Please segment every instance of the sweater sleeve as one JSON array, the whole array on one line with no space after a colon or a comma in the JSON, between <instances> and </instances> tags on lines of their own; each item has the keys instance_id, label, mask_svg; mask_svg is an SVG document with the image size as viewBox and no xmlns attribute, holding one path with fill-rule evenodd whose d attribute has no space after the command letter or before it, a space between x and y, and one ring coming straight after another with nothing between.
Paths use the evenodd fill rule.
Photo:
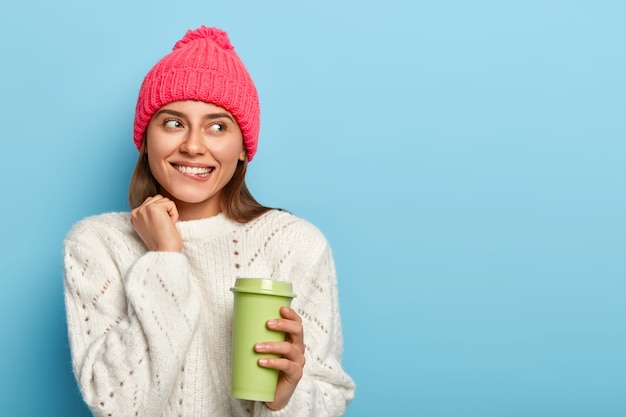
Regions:
<instances>
[{"instance_id":1,"label":"sweater sleeve","mask_svg":"<svg viewBox=\"0 0 626 417\"><path fill-rule=\"evenodd\" d=\"M355 385L353 381L342 368L341 361L343 350L343 342L338 297L338 292L335 268L330 248L326 242L319 258L300 276L289 277L294 283L294 289L298 294L292 305L303 321L306 363L302 377L286 408L274 412L261 403L255 403L255 417L282 417L293 416L310 417L343 416L354 395ZM299 274L303 271L294 271L293 274Z\"/></svg>"},{"instance_id":2,"label":"sweater sleeve","mask_svg":"<svg viewBox=\"0 0 626 417\"><path fill-rule=\"evenodd\" d=\"M172 390L181 373L184 359L194 333L200 311L200 304L185 256L179 253L157 252L143 253L126 271L119 261L119 253L127 248L116 247L106 233L83 226L69 234L64 246L65 288L66 311L73 367L83 398L96 416L118 416L127 415L158 416L164 408Z\"/></svg>"}]
</instances>

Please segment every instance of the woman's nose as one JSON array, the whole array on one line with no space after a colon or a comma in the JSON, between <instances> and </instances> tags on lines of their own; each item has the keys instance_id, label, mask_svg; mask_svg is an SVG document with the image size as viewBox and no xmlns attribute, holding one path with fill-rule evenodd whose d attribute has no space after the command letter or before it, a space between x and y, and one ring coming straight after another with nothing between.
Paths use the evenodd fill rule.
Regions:
<instances>
[{"instance_id":1,"label":"woman's nose","mask_svg":"<svg viewBox=\"0 0 626 417\"><path fill-rule=\"evenodd\" d=\"M184 140L181 144L180 151L191 155L204 154L206 151L206 147L201 131L197 129L190 129Z\"/></svg>"}]
</instances>

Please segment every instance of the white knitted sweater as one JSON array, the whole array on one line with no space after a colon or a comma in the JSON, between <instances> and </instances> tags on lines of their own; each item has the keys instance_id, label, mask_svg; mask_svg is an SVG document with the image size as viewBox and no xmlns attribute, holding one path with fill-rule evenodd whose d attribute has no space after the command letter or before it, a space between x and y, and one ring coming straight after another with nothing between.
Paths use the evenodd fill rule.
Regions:
<instances>
[{"instance_id":1,"label":"white knitted sweater","mask_svg":"<svg viewBox=\"0 0 626 417\"><path fill-rule=\"evenodd\" d=\"M273 210L246 224L236 223L222 214L210 218L176 223L184 242L182 253L148 251L131 226L129 213L112 213L91 217L76 224L65 240L65 302L74 371L84 399L97 416L139 416L144 417L177 416L306 416L317 417L342 415L353 397L354 382L340 367L343 346L334 263L327 240L313 225L286 212ZM237 277L264 277L292 282L296 295L291 307L303 318L306 363L303 376L287 407L277 412L271 411L262 403L230 398L231 326L233 295L230 289Z\"/></svg>"}]
</instances>

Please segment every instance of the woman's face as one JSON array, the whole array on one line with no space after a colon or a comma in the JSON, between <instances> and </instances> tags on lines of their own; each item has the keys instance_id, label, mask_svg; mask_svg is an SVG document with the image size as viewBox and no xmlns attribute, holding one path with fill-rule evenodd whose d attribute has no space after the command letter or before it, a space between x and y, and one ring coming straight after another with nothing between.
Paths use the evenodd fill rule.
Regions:
<instances>
[{"instance_id":1,"label":"woman's face","mask_svg":"<svg viewBox=\"0 0 626 417\"><path fill-rule=\"evenodd\" d=\"M181 220L189 220L212 216L220 212L220 195L223 188L231 179L239 161L243 161L246 157L241 130L233 116L223 108L215 105L197 101L177 101L161 107L152 117L147 127L146 146L150 170L161 187L162 193L176 202Z\"/></svg>"}]
</instances>

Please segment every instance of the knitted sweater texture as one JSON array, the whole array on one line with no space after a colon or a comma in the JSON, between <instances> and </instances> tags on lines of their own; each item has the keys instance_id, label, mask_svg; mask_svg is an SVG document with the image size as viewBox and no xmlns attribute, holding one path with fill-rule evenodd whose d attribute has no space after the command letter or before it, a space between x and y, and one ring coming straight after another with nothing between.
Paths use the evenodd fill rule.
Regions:
<instances>
[{"instance_id":1,"label":"knitted sweater texture","mask_svg":"<svg viewBox=\"0 0 626 417\"><path fill-rule=\"evenodd\" d=\"M131 226L129 213L109 213L84 219L75 225L66 238L64 246L65 272L65 301L73 368L84 399L96 416L164 416L258 416L341 416L353 397L354 382L340 367L343 346L335 269L330 248L325 238L313 225L286 212L273 210L250 222L241 225L222 214L204 219L176 223L183 240L183 252L149 252ZM237 277L262 277L292 282L296 295L291 307L303 318L306 363L303 376L286 408L272 412L263 403L230 398L231 330L233 295L230 290Z\"/></svg>"}]
</instances>

